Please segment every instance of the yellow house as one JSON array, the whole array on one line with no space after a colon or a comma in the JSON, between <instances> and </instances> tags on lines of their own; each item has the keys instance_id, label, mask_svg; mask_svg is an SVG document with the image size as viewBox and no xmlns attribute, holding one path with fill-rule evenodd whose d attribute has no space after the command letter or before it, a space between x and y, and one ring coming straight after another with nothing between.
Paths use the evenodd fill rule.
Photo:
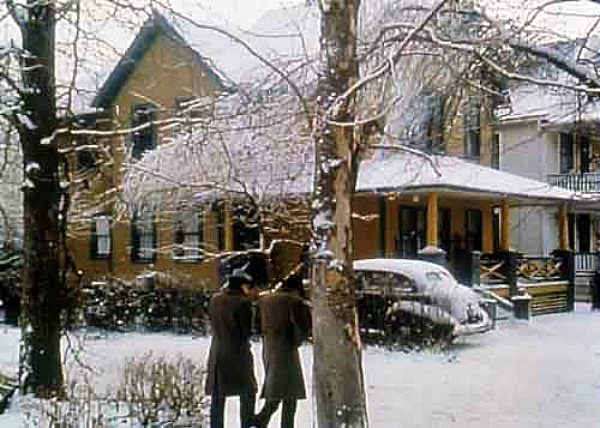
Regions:
<instances>
[{"instance_id":1,"label":"yellow house","mask_svg":"<svg viewBox=\"0 0 600 428\"><path fill-rule=\"evenodd\" d=\"M85 280L98 280L109 276L131 279L148 269L174 273L185 280L200 285L215 281L217 272L214 262L205 262L197 251L187 249L196 242L206 241L216 250L230 247L232 237L221 227L214 227L223 223L223 212L216 210L203 218L196 212L185 218L179 212L137 212L122 206L119 195L124 165L128 162L136 162L144 152L153 149L170 135L168 122L188 99L203 96L213 96L225 90L222 80L208 65L196 50L192 49L163 16L156 12L143 26L94 99L95 113L79 116L71 129L72 141L74 155L70 157L70 169L75 172L75 194L69 228L69 248L78 270L82 271Z\"/></svg>"},{"instance_id":2,"label":"yellow house","mask_svg":"<svg viewBox=\"0 0 600 428\"><path fill-rule=\"evenodd\" d=\"M177 126L177 110L192 98L214 96L228 89L207 63L160 14L156 14L144 26L97 95L93 105L101 112L80 119L95 132L72 131L77 137L72 169L78 172L74 213L85 213L71 223L69 245L78 268L89 281L109 276L132 279L148 270L165 272L182 281L198 286L216 287L219 281L218 261L203 254L245 249L258 246L258 235L235 219L236 213L223 204L214 203L158 209L154 207L125 206L120 195L124 169L171 137L172 126ZM478 116L465 127L455 118L442 142L450 156L419 154L408 152L375 155L362 162L354 200L354 257L422 257L445 263L459 274L471 260L463 256L475 251L487 254L517 250L510 245L510 207L541 206L556 211L557 249L567 249L567 209L573 193L481 165L494 165L496 153L493 128ZM481 263L481 277L485 280L498 274L497 268ZM308 236L306 228L289 231L287 236L303 242ZM308 172L303 190L296 189L298 194L309 194L311 180ZM263 169L263 159L255 158L255 170ZM160 174L161 170L151 170L148 174Z\"/></svg>"}]
</instances>

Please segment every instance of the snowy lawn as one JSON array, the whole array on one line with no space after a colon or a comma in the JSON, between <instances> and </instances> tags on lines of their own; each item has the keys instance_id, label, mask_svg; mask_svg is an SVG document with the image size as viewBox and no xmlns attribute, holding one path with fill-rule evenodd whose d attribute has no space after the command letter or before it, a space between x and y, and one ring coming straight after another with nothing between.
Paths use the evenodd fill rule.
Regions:
<instances>
[{"instance_id":1,"label":"snowy lawn","mask_svg":"<svg viewBox=\"0 0 600 428\"><path fill-rule=\"evenodd\" d=\"M534 318L529 324L522 322L501 322L497 330L482 335L466 338L444 353L427 352L406 354L390 352L377 348L368 348L364 353L365 370L371 425L376 428L419 427L506 427L510 428L561 427L597 427L600 417L600 312L591 312L588 305L580 305L574 313L551 315ZM99 391L114 386L125 360L152 351L154 355L185 355L203 364L209 343L209 339L165 334L125 334L87 335L83 343L85 351L84 360L100 372L92 380ZM16 368L18 333L16 329L0 327L0 368ZM302 428L311 427L311 399L300 404L297 417L297 427ZM312 349L304 346L302 353L309 388L311 381ZM228 401L228 426L237 427L237 400ZM9 414L0 416L0 428L14 426L17 409L13 408ZM259 383L262 377L259 343L253 348ZM278 426L278 419L270 425Z\"/></svg>"}]
</instances>

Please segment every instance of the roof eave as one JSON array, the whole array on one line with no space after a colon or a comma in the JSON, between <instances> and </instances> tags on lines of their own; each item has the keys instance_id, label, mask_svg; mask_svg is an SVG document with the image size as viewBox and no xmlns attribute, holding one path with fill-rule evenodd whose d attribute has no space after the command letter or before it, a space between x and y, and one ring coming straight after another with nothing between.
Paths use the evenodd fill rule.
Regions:
<instances>
[{"instance_id":1,"label":"roof eave","mask_svg":"<svg viewBox=\"0 0 600 428\"><path fill-rule=\"evenodd\" d=\"M199 53L188 44L185 40L159 12L154 11L154 14L143 24L142 28L98 92L92 102L92 107L107 109L118 93L121 88L135 68L136 65L148 50L158 35L160 30L164 35L190 49L194 59L204 70L217 90L224 90L225 86L219 76L208 66Z\"/></svg>"},{"instance_id":2,"label":"roof eave","mask_svg":"<svg viewBox=\"0 0 600 428\"><path fill-rule=\"evenodd\" d=\"M417 194L431 192L461 194L468 196L478 197L479 196L491 199L506 199L520 201L519 205L528 205L523 203L525 201L535 201L536 203L530 205L553 205L561 203L573 201L575 197L575 194L563 197L553 196L539 196L523 194L512 192L501 192L444 184L424 184L422 185L394 186L373 188L369 189L362 189L356 192L357 194L374 192L385 193L394 193Z\"/></svg>"}]
</instances>

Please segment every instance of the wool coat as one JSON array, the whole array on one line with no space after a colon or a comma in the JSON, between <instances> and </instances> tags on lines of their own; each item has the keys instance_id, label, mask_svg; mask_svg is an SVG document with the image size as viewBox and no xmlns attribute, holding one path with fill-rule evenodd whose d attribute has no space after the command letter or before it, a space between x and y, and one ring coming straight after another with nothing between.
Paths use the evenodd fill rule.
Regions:
<instances>
[{"instance_id":1,"label":"wool coat","mask_svg":"<svg viewBox=\"0 0 600 428\"><path fill-rule=\"evenodd\" d=\"M252 309L250 300L239 290L232 290L225 288L212 297L209 310L212 332L212 336L209 354L207 376L205 386L205 394L210 395L231 396L255 393L257 389L252 355L250 345L250 339L252 332Z\"/></svg>"},{"instance_id":2,"label":"wool coat","mask_svg":"<svg viewBox=\"0 0 600 428\"><path fill-rule=\"evenodd\" d=\"M295 290L281 289L259 298L259 317L260 329L263 340L263 361L265 373L265 378L261 394L262 398L273 400L306 399L306 391L298 349L302 341L306 339L310 333L311 327L311 318L309 306L299 295Z\"/></svg>"}]
</instances>

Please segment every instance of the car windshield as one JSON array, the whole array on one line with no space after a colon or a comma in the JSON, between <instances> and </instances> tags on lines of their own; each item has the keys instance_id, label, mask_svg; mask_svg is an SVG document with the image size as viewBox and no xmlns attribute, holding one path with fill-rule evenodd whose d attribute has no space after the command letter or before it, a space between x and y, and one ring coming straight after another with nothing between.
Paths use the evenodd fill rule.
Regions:
<instances>
[{"instance_id":1,"label":"car windshield","mask_svg":"<svg viewBox=\"0 0 600 428\"><path fill-rule=\"evenodd\" d=\"M448 281L450 277L447 273L440 271L428 271L425 273L425 277L428 283L435 284L436 284L440 283L444 281Z\"/></svg>"}]
</instances>

